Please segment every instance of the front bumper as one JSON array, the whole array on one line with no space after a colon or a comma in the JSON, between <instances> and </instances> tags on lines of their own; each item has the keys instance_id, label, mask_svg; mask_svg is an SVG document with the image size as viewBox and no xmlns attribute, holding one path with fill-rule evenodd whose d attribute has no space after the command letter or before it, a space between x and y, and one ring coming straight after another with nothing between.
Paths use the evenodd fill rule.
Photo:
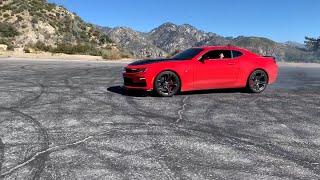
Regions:
<instances>
[{"instance_id":1,"label":"front bumper","mask_svg":"<svg viewBox=\"0 0 320 180\"><path fill-rule=\"evenodd\" d=\"M145 74L141 73L142 74L138 73L137 74L133 73L123 73L124 88L125 87L127 89L145 90L148 91L148 90L152 90L149 83L148 82L148 78L143 75Z\"/></svg>"}]
</instances>

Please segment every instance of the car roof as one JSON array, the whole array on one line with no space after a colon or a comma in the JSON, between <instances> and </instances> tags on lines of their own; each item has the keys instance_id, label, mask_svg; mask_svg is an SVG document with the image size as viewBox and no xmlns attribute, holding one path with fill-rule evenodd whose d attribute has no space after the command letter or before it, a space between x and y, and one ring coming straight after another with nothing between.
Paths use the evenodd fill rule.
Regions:
<instances>
[{"instance_id":1,"label":"car roof","mask_svg":"<svg viewBox=\"0 0 320 180\"><path fill-rule=\"evenodd\" d=\"M223 46L201 46L196 48L214 49L224 49L239 50L248 51L247 49L231 45L227 45Z\"/></svg>"}]
</instances>

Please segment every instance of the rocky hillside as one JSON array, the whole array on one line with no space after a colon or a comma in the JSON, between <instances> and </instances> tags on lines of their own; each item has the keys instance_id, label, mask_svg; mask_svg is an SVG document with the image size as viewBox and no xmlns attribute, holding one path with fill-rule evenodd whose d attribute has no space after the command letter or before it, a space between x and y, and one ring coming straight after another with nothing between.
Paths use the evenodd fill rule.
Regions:
<instances>
[{"instance_id":1,"label":"rocky hillside","mask_svg":"<svg viewBox=\"0 0 320 180\"><path fill-rule=\"evenodd\" d=\"M166 52L163 50L159 48L150 41L147 38L144 34L125 27L109 28L105 28L99 27L110 37L112 37L112 40L123 48L129 50L134 56L139 57L159 57L166 56Z\"/></svg>"},{"instance_id":2,"label":"rocky hillside","mask_svg":"<svg viewBox=\"0 0 320 180\"><path fill-rule=\"evenodd\" d=\"M298 42L292 41L288 41L284 43L285 45L297 48L302 48L302 49L306 48L305 44L303 44Z\"/></svg>"},{"instance_id":3,"label":"rocky hillside","mask_svg":"<svg viewBox=\"0 0 320 180\"><path fill-rule=\"evenodd\" d=\"M150 54L154 56L158 54L159 50L161 50L167 54L171 54L178 50L182 50L193 46L214 45L224 45L231 44L249 49L259 54L276 56L278 60L297 61L308 61L308 62L319 59L302 47L292 43L278 43L266 38L258 37L248 37L240 36L235 38L229 37L223 37L211 32L205 32L187 24L179 25L171 23L166 23L146 33L140 33L128 28L109 28L105 29L110 38L121 46L127 49L137 56L141 57L145 57L145 54ZM146 45L153 48L139 48L141 47L145 47Z\"/></svg>"},{"instance_id":4,"label":"rocky hillside","mask_svg":"<svg viewBox=\"0 0 320 180\"><path fill-rule=\"evenodd\" d=\"M166 23L154 29L149 33L147 34L147 38L154 44L167 52L171 53L177 50L185 49L191 47L191 46L195 46L200 43L209 41L214 39L215 40L215 44L227 43L224 38L212 33L206 33L200 30L199 30L192 26L187 24L181 25L176 25L172 23Z\"/></svg>"},{"instance_id":5,"label":"rocky hillside","mask_svg":"<svg viewBox=\"0 0 320 180\"><path fill-rule=\"evenodd\" d=\"M45 0L0 0L0 44L7 44L10 48L8 49L18 48L22 49L27 46L42 48L41 50L52 50L56 47L55 51L61 52L67 51L67 53L86 53L86 51L90 50L89 54L97 55L101 55L99 48L113 47L112 42L106 34L91 24L85 22L78 16L74 13L72 13L63 7L49 3Z\"/></svg>"},{"instance_id":6,"label":"rocky hillside","mask_svg":"<svg viewBox=\"0 0 320 180\"><path fill-rule=\"evenodd\" d=\"M247 48L259 54L276 56L279 60L298 61L302 60L311 62L320 58L305 50L303 46L294 42L280 43L275 42L269 39L258 37L245 37L241 36L236 38L220 36L214 33L205 32L187 24L179 25L171 23L166 23L146 33L139 32L126 27L108 28L98 27L83 21L80 17L64 8L47 2L46 0L0 0L0 44L6 44L10 50L17 49L23 49L30 47L44 51L57 52L61 52L71 54L81 54L100 55L107 58L136 57L144 58L149 57L159 57L168 56L179 50L183 50L192 46L213 45L222 45L231 44Z\"/></svg>"}]
</instances>

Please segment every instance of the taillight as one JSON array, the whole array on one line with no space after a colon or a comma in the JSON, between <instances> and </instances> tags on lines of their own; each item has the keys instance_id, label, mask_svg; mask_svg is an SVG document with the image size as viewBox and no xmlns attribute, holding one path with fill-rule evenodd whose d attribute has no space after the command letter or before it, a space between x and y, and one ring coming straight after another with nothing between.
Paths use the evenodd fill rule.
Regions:
<instances>
[{"instance_id":1,"label":"taillight","mask_svg":"<svg viewBox=\"0 0 320 180\"><path fill-rule=\"evenodd\" d=\"M273 57L273 60L275 64L277 63L276 59L277 58Z\"/></svg>"}]
</instances>

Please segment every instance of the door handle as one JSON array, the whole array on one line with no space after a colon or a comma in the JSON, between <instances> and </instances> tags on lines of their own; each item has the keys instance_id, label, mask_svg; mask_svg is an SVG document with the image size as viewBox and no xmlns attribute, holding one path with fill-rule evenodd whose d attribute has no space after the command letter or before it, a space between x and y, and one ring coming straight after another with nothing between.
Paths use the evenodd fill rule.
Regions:
<instances>
[{"instance_id":1,"label":"door handle","mask_svg":"<svg viewBox=\"0 0 320 180\"><path fill-rule=\"evenodd\" d=\"M235 65L235 63L229 62L228 65Z\"/></svg>"}]
</instances>

